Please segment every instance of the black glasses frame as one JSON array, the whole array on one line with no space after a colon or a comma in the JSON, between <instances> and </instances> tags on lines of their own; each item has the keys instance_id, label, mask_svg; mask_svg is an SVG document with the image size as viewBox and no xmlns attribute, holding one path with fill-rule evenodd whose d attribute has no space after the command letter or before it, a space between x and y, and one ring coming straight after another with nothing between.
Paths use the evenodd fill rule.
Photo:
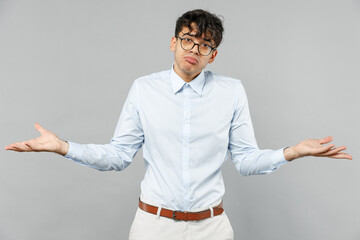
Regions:
<instances>
[{"instance_id":1,"label":"black glasses frame","mask_svg":"<svg viewBox=\"0 0 360 240\"><path fill-rule=\"evenodd\" d=\"M207 56L211 54L212 51L216 50L216 48L211 46L207 44L203 44L195 43L192 39L188 38L183 38L178 35L175 36L181 40L180 45L184 50L189 51L193 49L195 45L197 45L199 54L203 56ZM200 48L199 50L200 45L205 45L209 47L210 47L211 51L209 53L205 55L201 53L200 52ZM185 39L189 39L193 44L193 46L189 49L185 49L182 44L182 41Z\"/></svg>"}]
</instances>

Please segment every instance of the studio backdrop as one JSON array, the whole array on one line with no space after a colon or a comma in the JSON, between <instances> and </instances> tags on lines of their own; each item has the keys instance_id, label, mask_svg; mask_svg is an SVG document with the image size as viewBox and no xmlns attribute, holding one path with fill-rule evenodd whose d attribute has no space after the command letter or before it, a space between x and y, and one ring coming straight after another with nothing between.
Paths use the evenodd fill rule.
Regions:
<instances>
[{"instance_id":1,"label":"studio backdrop","mask_svg":"<svg viewBox=\"0 0 360 240\"><path fill-rule=\"evenodd\" d=\"M296 160L268 175L244 177L237 172L231 161L227 161L222 170L226 187L224 206L233 226L236 239L259 240L318 240L360 240L360 194L359 131L360 113L358 105L360 101L360 2L356 0L295 0L185 1L45 0L0 0L0 102L1 106L0 131L0 240L58 240L63 239L82 240L126 240L137 208L140 186L144 173L142 151L138 152L132 164L123 172L101 172L78 164L59 155L47 153L18 153L3 150L7 144L40 136L32 125L37 122L63 139L79 143L110 143L123 105L131 85L136 78L155 72L170 69L174 60L169 47L176 19L186 11L199 7L222 16L224 20L225 34L216 59L207 69L220 74L240 79L246 90L258 145L263 149L277 149L295 144L307 138L320 138L331 135L336 145L345 144L353 157L353 161L311 157Z\"/></svg>"}]
</instances>

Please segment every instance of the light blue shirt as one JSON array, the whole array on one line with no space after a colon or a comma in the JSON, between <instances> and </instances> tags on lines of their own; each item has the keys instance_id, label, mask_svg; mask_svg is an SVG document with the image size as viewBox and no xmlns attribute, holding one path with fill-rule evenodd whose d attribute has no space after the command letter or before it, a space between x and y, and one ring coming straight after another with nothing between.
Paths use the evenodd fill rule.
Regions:
<instances>
[{"instance_id":1,"label":"light blue shirt","mask_svg":"<svg viewBox=\"0 0 360 240\"><path fill-rule=\"evenodd\" d=\"M203 71L193 80L189 84L184 81L171 69L139 78L134 81L122 110L114 135L110 143L105 145L91 144L80 144L69 142L69 151L65 157L99 170L123 170L131 163L135 155L142 146L146 172L141 185L141 193L145 198L166 208L185 211L208 206L224 197L225 189L221 169L224 162L230 157L236 168L243 175L263 174L270 173L286 162L283 153L283 148L278 150L259 150L255 138L246 95L243 85L239 80Z\"/></svg>"}]
</instances>

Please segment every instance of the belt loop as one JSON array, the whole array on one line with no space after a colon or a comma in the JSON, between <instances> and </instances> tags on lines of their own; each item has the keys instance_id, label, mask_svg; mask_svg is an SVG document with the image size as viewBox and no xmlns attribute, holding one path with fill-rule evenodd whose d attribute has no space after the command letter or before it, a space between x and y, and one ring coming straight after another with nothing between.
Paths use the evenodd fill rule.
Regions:
<instances>
[{"instance_id":1,"label":"belt loop","mask_svg":"<svg viewBox=\"0 0 360 240\"><path fill-rule=\"evenodd\" d=\"M209 217L213 218L214 216L214 214L213 207L209 207L211 214L211 216Z\"/></svg>"},{"instance_id":2,"label":"belt loop","mask_svg":"<svg viewBox=\"0 0 360 240\"><path fill-rule=\"evenodd\" d=\"M157 219L161 218L160 217L160 215L162 208L163 207L159 206L157 212Z\"/></svg>"},{"instance_id":3,"label":"belt loop","mask_svg":"<svg viewBox=\"0 0 360 240\"><path fill-rule=\"evenodd\" d=\"M186 211L184 211L184 219L185 217L184 221L187 222L188 220L188 212Z\"/></svg>"}]
</instances>

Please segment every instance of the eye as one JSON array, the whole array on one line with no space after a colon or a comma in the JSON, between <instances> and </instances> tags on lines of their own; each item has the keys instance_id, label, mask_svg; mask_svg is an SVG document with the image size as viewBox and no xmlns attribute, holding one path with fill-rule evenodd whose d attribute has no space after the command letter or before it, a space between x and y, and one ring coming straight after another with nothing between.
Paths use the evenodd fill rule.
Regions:
<instances>
[{"instance_id":1,"label":"eye","mask_svg":"<svg viewBox=\"0 0 360 240\"><path fill-rule=\"evenodd\" d=\"M213 48L209 45L207 44L201 44L202 46L208 48Z\"/></svg>"},{"instance_id":2,"label":"eye","mask_svg":"<svg viewBox=\"0 0 360 240\"><path fill-rule=\"evenodd\" d=\"M184 40L188 42L192 42L192 40L188 38L184 38Z\"/></svg>"}]
</instances>

